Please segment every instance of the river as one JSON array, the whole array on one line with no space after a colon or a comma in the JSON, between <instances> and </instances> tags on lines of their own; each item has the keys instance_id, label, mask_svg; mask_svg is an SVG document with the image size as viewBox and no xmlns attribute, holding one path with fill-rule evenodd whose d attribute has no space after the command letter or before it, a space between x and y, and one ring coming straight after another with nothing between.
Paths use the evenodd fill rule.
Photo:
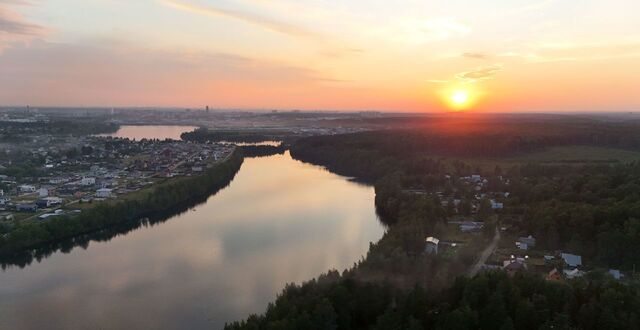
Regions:
<instances>
[{"instance_id":1,"label":"river","mask_svg":"<svg viewBox=\"0 0 640 330\"><path fill-rule=\"evenodd\" d=\"M0 272L0 329L216 329L231 321L245 318L252 313L262 313L287 283L307 281L332 268L341 270L350 267L366 253L369 243L379 240L385 230L375 215L373 187L353 182L319 167L294 160L287 154L260 158L247 158L229 186L188 211L153 226L142 227L104 242L92 242L86 247L77 247L66 253L56 252L23 268L14 266Z\"/></svg>"}]
</instances>

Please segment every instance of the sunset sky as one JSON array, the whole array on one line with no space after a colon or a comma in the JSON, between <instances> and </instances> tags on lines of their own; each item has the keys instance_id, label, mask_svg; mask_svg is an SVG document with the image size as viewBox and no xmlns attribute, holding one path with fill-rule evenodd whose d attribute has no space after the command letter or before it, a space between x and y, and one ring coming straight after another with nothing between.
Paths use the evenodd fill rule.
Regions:
<instances>
[{"instance_id":1,"label":"sunset sky","mask_svg":"<svg viewBox=\"0 0 640 330\"><path fill-rule=\"evenodd\" d=\"M207 104L215 108L365 110L436 112L450 110L503 112L536 111L640 111L640 0L487 0L483 1L389 0L55 0L0 0L0 105L65 106L137 106L202 107Z\"/></svg>"}]
</instances>

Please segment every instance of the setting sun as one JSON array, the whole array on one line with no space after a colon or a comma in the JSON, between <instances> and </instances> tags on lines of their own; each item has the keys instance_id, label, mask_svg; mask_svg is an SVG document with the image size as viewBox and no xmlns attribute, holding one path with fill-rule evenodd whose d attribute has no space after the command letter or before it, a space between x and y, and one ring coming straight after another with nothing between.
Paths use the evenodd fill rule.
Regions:
<instances>
[{"instance_id":1,"label":"setting sun","mask_svg":"<svg viewBox=\"0 0 640 330\"><path fill-rule=\"evenodd\" d=\"M469 98L469 96L467 92L462 90L456 90L451 96L451 101L456 105L462 106L462 105L466 104Z\"/></svg>"},{"instance_id":2,"label":"setting sun","mask_svg":"<svg viewBox=\"0 0 640 330\"><path fill-rule=\"evenodd\" d=\"M456 89L444 91L443 90L442 95L443 99L449 108L454 111L459 111L466 110L471 107L472 103L474 103L475 96L474 92L470 90L465 88L466 89Z\"/></svg>"}]
</instances>

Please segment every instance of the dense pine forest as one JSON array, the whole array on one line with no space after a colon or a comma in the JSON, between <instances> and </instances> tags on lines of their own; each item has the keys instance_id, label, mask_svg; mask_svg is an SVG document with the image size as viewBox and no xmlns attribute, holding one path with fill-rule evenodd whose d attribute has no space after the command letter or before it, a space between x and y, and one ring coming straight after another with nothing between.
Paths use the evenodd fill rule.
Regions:
<instances>
[{"instance_id":1,"label":"dense pine forest","mask_svg":"<svg viewBox=\"0 0 640 330\"><path fill-rule=\"evenodd\" d=\"M618 130L590 122L548 127L540 131L523 124L493 132L493 123L481 130L462 133L438 126L436 130L396 130L304 138L292 145L291 154L297 159L325 166L335 172L367 181L375 186L377 211L389 230L380 241L372 244L367 256L342 273L333 271L305 284L288 286L264 314L228 325L228 329L432 329L626 329L638 327L639 287L635 278L635 267L640 264L636 251L640 244L640 162L579 160L551 163L531 161L505 161L553 147L566 146L568 159L573 145L633 150L638 148L638 132L624 125ZM535 235L540 251L562 251L582 255L589 271L583 277L558 281L547 281L539 270L508 274L500 270L483 272L469 278L466 272L499 226L508 237ZM455 255L429 255L424 253L424 237L446 235L447 218L472 217L485 223L484 231L460 247ZM502 210L493 210L464 179L479 174L486 180L483 190L508 194ZM620 269L630 275L624 282L612 280L606 269ZM459 201L455 211L451 206L454 199ZM470 201L480 206L472 211Z\"/></svg>"}]
</instances>

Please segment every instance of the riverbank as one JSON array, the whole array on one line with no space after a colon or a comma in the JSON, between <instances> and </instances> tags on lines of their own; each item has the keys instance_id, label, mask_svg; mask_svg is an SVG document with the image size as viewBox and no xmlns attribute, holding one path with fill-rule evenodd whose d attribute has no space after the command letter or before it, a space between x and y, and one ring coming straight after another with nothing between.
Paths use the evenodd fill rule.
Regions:
<instances>
[{"instance_id":1,"label":"riverbank","mask_svg":"<svg viewBox=\"0 0 640 330\"><path fill-rule=\"evenodd\" d=\"M58 217L44 222L32 222L18 223L15 229L0 238L0 255L9 256L25 250L54 242L89 233L156 214L168 211L175 207L206 196L210 195L228 184L240 168L244 158L241 149L236 149L229 158L222 162L214 165L202 174L197 176L169 179L150 188L135 193L118 200L96 205L75 216Z\"/></svg>"}]
</instances>

